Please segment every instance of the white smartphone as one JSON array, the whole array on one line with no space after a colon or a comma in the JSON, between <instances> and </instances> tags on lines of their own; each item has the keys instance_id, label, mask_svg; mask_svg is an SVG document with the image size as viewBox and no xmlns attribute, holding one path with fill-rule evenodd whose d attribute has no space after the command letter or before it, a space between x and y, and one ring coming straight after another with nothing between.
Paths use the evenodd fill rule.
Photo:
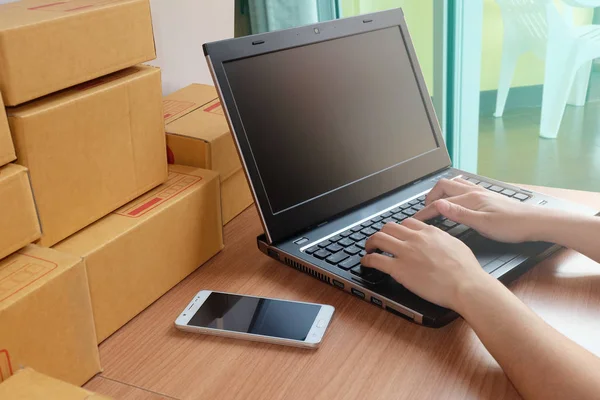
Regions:
<instances>
[{"instance_id":1,"label":"white smartphone","mask_svg":"<svg viewBox=\"0 0 600 400\"><path fill-rule=\"evenodd\" d=\"M200 291L175 321L176 327L181 330L226 337L307 348L317 348L321 342L335 310L332 306L326 305L252 296L210 291Z\"/></svg>"}]
</instances>

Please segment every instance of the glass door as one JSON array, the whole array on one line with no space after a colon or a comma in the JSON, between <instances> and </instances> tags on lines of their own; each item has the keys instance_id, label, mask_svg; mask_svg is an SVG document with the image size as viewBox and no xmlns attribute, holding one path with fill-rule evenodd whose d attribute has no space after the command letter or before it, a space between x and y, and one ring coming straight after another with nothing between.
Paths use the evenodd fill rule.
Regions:
<instances>
[{"instance_id":1,"label":"glass door","mask_svg":"<svg viewBox=\"0 0 600 400\"><path fill-rule=\"evenodd\" d=\"M508 182L595 191L600 191L600 65L593 60L600 57L600 34L598 0L550 0L546 1L496 0L455 0L451 12L449 67L450 83L449 108L453 118L448 130L452 138L450 144L458 167Z\"/></svg>"}]
</instances>

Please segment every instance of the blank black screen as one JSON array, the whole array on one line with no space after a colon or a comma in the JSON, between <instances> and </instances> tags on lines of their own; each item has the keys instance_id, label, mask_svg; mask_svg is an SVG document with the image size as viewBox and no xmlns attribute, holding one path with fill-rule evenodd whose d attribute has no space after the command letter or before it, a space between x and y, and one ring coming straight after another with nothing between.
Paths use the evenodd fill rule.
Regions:
<instances>
[{"instance_id":1,"label":"blank black screen","mask_svg":"<svg viewBox=\"0 0 600 400\"><path fill-rule=\"evenodd\" d=\"M223 63L224 67L273 215L400 164L437 148L434 134L399 27L393 27ZM372 187L373 198L384 193L384 188Z\"/></svg>"},{"instance_id":2,"label":"blank black screen","mask_svg":"<svg viewBox=\"0 0 600 400\"><path fill-rule=\"evenodd\" d=\"M308 334L321 307L318 305L298 303L212 292L187 325L217 329L304 341Z\"/></svg>"}]
</instances>

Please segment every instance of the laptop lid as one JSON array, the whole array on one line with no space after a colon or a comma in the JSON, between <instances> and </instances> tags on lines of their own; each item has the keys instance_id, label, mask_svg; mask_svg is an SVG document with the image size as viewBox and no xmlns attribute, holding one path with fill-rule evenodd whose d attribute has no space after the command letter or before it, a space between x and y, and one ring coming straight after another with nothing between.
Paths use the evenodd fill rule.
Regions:
<instances>
[{"instance_id":1,"label":"laptop lid","mask_svg":"<svg viewBox=\"0 0 600 400\"><path fill-rule=\"evenodd\" d=\"M277 242L451 165L401 9L387 11L297 28L205 44L204 50L252 189L269 243Z\"/></svg>"}]
</instances>

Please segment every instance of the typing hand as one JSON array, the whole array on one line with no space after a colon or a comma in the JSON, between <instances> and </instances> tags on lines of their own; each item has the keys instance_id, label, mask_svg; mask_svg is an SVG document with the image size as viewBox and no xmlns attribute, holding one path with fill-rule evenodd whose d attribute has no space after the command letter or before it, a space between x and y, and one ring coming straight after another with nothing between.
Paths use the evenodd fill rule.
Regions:
<instances>
[{"instance_id":1,"label":"typing hand","mask_svg":"<svg viewBox=\"0 0 600 400\"><path fill-rule=\"evenodd\" d=\"M492 192L461 179L454 180L440 180L430 192L426 200L426 207L417 213L414 218L424 221L440 215L454 221L468 226L474 229L484 236L497 241L516 243L531 240L536 224L543 212L543 208L518 202L499 194Z\"/></svg>"},{"instance_id":2,"label":"typing hand","mask_svg":"<svg viewBox=\"0 0 600 400\"><path fill-rule=\"evenodd\" d=\"M414 293L431 302L460 312L458 299L461 292L467 290L474 284L489 278L480 266L470 249L462 242L439 229L414 219L406 219L402 224L390 223L386 224L381 231L371 236L366 243L366 249L368 254L364 256L361 262L363 266L377 269L389 275ZM394 258L373 252L377 249L392 254Z\"/></svg>"}]
</instances>

